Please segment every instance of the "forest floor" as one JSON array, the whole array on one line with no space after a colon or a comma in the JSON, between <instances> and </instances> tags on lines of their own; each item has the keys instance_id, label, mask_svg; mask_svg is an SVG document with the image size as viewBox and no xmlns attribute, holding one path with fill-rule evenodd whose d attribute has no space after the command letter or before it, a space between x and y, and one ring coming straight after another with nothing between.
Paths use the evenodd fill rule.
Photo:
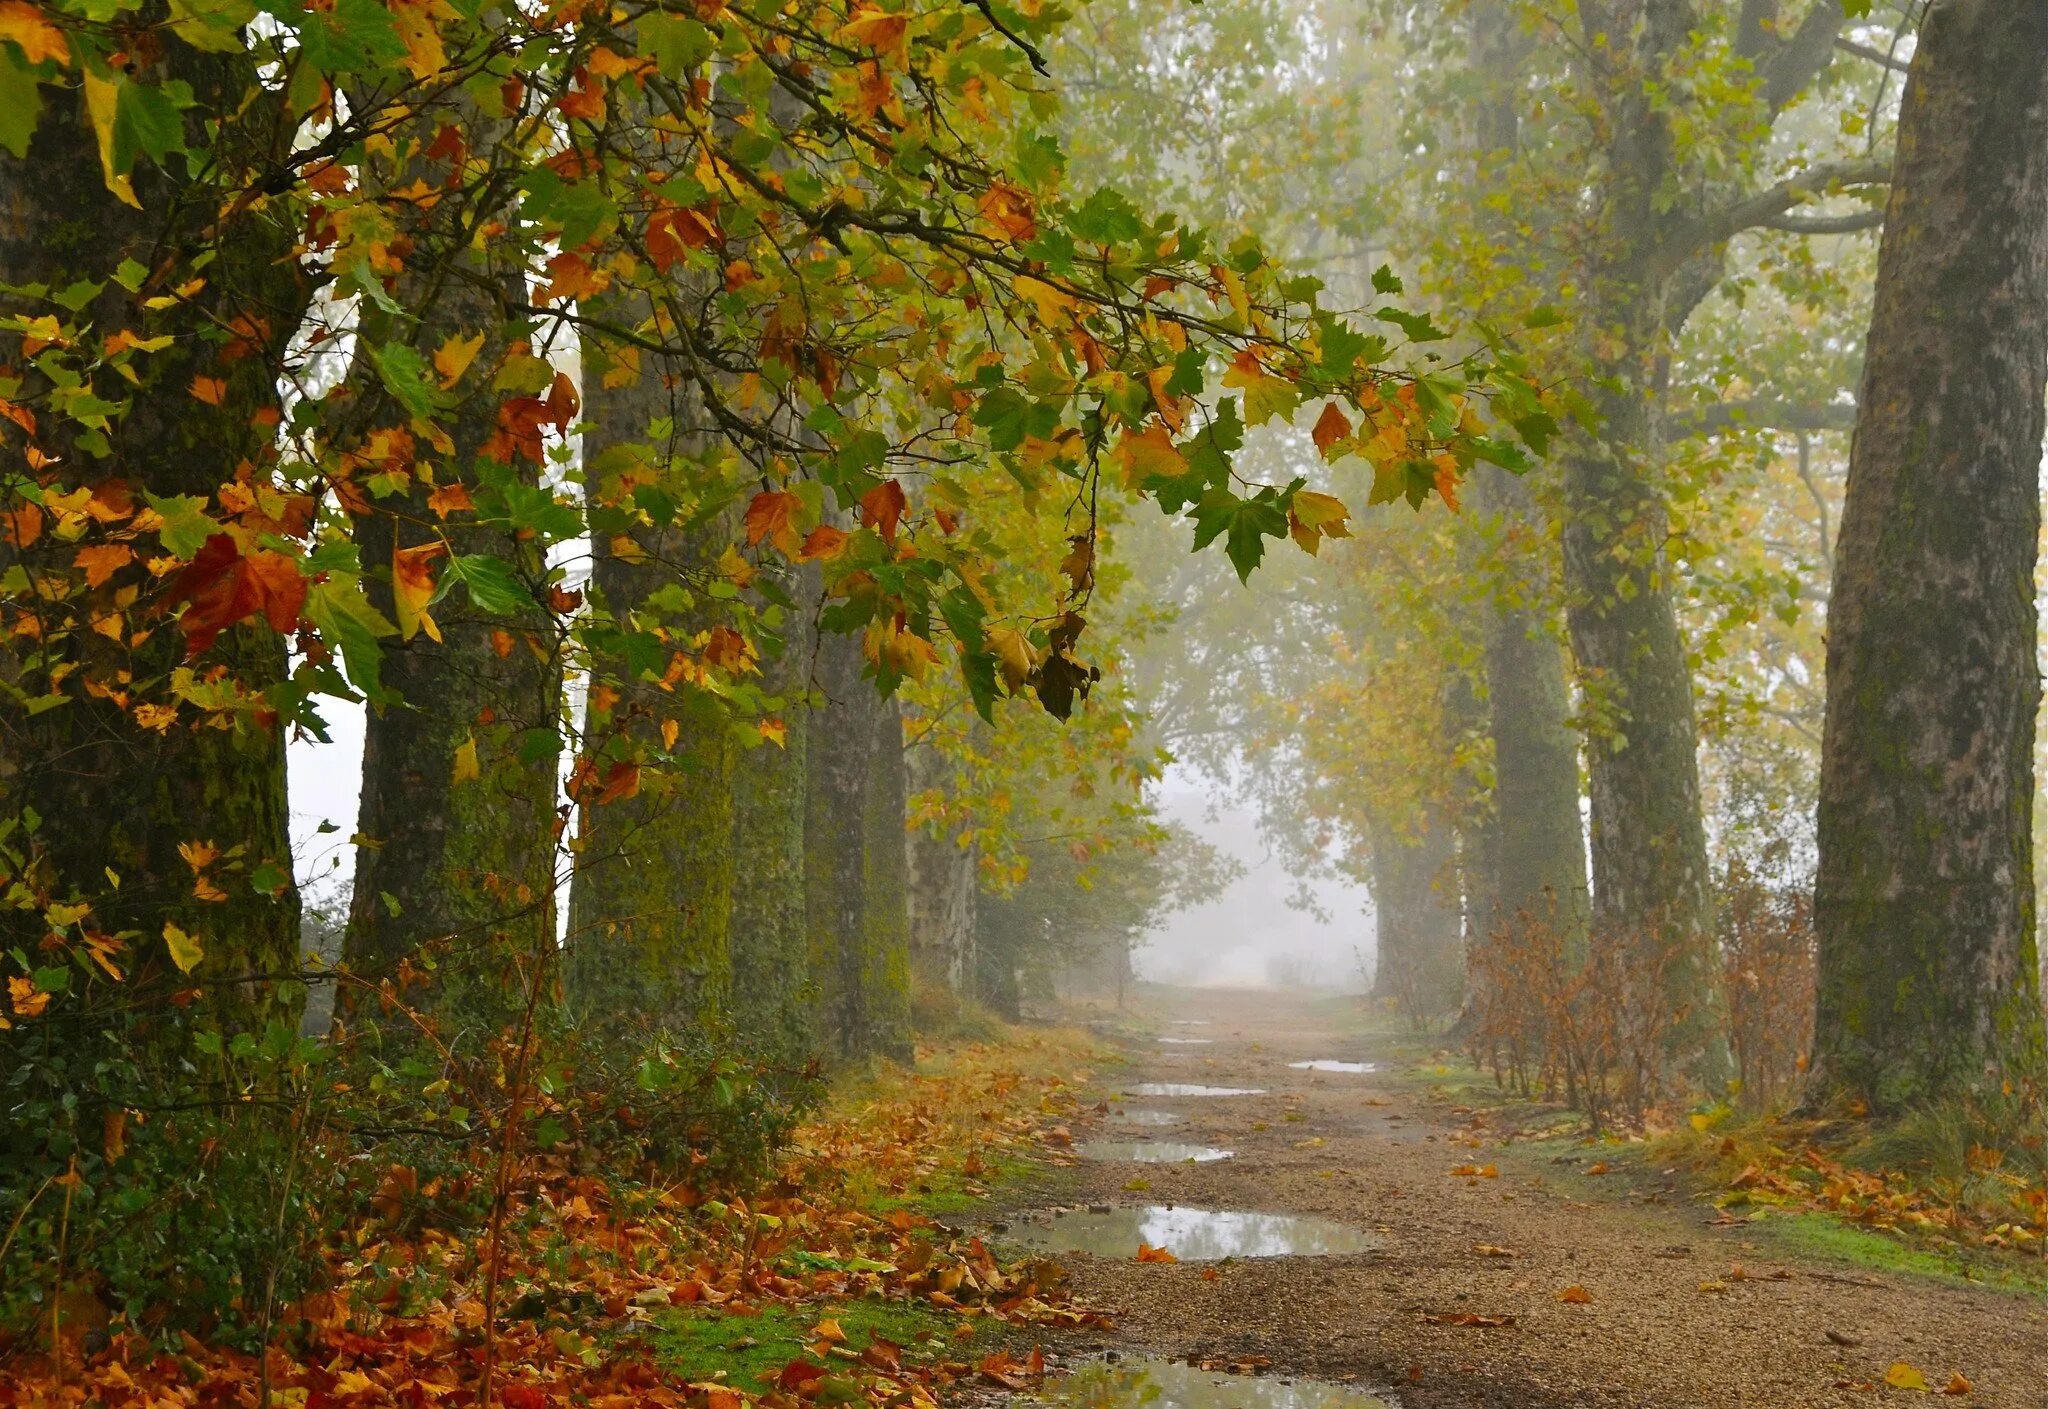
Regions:
<instances>
[{"instance_id":1,"label":"forest floor","mask_svg":"<svg viewBox=\"0 0 2048 1409\"><path fill-rule=\"evenodd\" d=\"M1987 1406L2048 1406L2048 1301L2037 1287L1973 1285L1928 1258L1886 1254L1888 1239L1809 1214L1754 1221L1717 1209L1709 1189L1574 1140L1504 1140L1530 1112L1460 1105L1396 1038L1372 1035L1358 1005L1277 993L1156 990L1123 1031L1132 1064L1104 1089L1127 1093L1146 1081L1261 1088L1261 1094L1220 1097L1123 1096L1111 1105L1181 1113L1180 1125L1136 1130L1105 1115L1075 1137L1189 1141L1233 1151L1231 1159L1201 1164L1082 1163L1061 1180L1061 1197L1093 1208L1147 1204L1316 1215L1372 1230L1378 1246L1361 1253L1160 1264L1119 1256L1063 1255L1077 1292L1115 1317L1114 1347L1224 1363L1270 1360L1271 1371L1380 1386L1408 1409L1854 1405L1923 1388ZM1308 1072L1288 1065L1316 1058L1379 1062L1366 1074Z\"/></svg>"}]
</instances>

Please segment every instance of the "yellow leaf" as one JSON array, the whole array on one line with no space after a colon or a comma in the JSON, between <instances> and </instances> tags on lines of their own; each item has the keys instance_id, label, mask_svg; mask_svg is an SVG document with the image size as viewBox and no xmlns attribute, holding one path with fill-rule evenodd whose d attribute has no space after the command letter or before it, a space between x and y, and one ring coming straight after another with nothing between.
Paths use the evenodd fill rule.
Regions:
<instances>
[{"instance_id":1,"label":"yellow leaf","mask_svg":"<svg viewBox=\"0 0 2048 1409\"><path fill-rule=\"evenodd\" d=\"M1126 487L1140 488L1145 480L1156 477L1177 477L1187 470L1187 462L1172 440L1171 434L1164 424L1155 421L1148 424L1142 431L1125 433L1113 453L1122 465Z\"/></svg>"},{"instance_id":2,"label":"yellow leaf","mask_svg":"<svg viewBox=\"0 0 2048 1409\"><path fill-rule=\"evenodd\" d=\"M114 162L114 136L120 81L102 77L88 69L81 74L88 113L94 127L106 188L125 203L139 210L141 204L134 191L131 179L125 172L116 172Z\"/></svg>"},{"instance_id":3,"label":"yellow leaf","mask_svg":"<svg viewBox=\"0 0 2048 1409\"><path fill-rule=\"evenodd\" d=\"M46 1008L50 1000L50 994L39 989L33 979L25 976L13 976L8 979L11 1004L16 1015L25 1018L37 1016Z\"/></svg>"},{"instance_id":4,"label":"yellow leaf","mask_svg":"<svg viewBox=\"0 0 2048 1409\"><path fill-rule=\"evenodd\" d=\"M452 335L442 343L433 355L433 365L444 389L452 388L461 378L480 352L484 341L484 334L480 332L471 337Z\"/></svg>"},{"instance_id":5,"label":"yellow leaf","mask_svg":"<svg viewBox=\"0 0 2048 1409\"><path fill-rule=\"evenodd\" d=\"M451 782L457 785L476 779L481 775L476 739L470 734L455 752Z\"/></svg>"},{"instance_id":6,"label":"yellow leaf","mask_svg":"<svg viewBox=\"0 0 2048 1409\"><path fill-rule=\"evenodd\" d=\"M985 632L986 642L995 656L1006 686L1013 694L1023 686L1035 664L1032 648L1023 634L1013 629L1001 627L988 627Z\"/></svg>"},{"instance_id":7,"label":"yellow leaf","mask_svg":"<svg viewBox=\"0 0 2048 1409\"><path fill-rule=\"evenodd\" d=\"M437 642L441 640L439 628L426 611L435 591L436 585L431 563L446 551L446 544L436 541L408 548L394 548L392 579L395 612L402 639L410 640L423 629L430 638Z\"/></svg>"},{"instance_id":8,"label":"yellow leaf","mask_svg":"<svg viewBox=\"0 0 2048 1409\"><path fill-rule=\"evenodd\" d=\"M166 922L163 928L163 935L172 961L183 972L189 974L204 957L203 949L196 937L189 934L170 922Z\"/></svg>"},{"instance_id":9,"label":"yellow leaf","mask_svg":"<svg viewBox=\"0 0 2048 1409\"><path fill-rule=\"evenodd\" d=\"M1888 1368L1884 1376L1884 1382L1892 1388L1922 1391L1930 1391L1931 1387L1924 1374L1909 1362L1897 1361Z\"/></svg>"},{"instance_id":10,"label":"yellow leaf","mask_svg":"<svg viewBox=\"0 0 2048 1409\"><path fill-rule=\"evenodd\" d=\"M1316 555L1323 538L1345 538L1351 536L1348 524L1349 511L1344 502L1334 496L1303 490L1295 493L1290 510L1290 535L1298 545L1312 556Z\"/></svg>"}]
</instances>

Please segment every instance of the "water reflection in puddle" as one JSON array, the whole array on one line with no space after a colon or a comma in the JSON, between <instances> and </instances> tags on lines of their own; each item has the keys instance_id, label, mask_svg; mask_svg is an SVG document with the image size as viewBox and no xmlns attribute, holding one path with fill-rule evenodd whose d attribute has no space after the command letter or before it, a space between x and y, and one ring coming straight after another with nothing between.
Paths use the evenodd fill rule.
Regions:
<instances>
[{"instance_id":1,"label":"water reflection in puddle","mask_svg":"<svg viewBox=\"0 0 2048 1409\"><path fill-rule=\"evenodd\" d=\"M1115 1362L1092 1362L1046 1384L1041 1401L1068 1409L1388 1409L1392 1402L1334 1382L1299 1379L1258 1378L1214 1372L1156 1357L1127 1357Z\"/></svg>"},{"instance_id":2,"label":"water reflection in puddle","mask_svg":"<svg viewBox=\"0 0 2048 1409\"><path fill-rule=\"evenodd\" d=\"M1206 1163L1228 1159L1233 1155L1231 1150L1189 1143L1166 1141L1090 1141L1080 1145L1077 1150L1084 1158L1108 1162L1167 1163Z\"/></svg>"},{"instance_id":3,"label":"water reflection in puddle","mask_svg":"<svg viewBox=\"0 0 2048 1409\"><path fill-rule=\"evenodd\" d=\"M1327 1219L1293 1215L1152 1205L1118 1208L1064 1211L1020 1220L1003 1236L1028 1248L1057 1252L1082 1252L1109 1258L1135 1258L1141 1244L1170 1251L1180 1261L1195 1262L1296 1255L1324 1255L1361 1252L1377 1245L1372 1233Z\"/></svg>"},{"instance_id":4,"label":"water reflection in puddle","mask_svg":"<svg viewBox=\"0 0 2048 1409\"><path fill-rule=\"evenodd\" d=\"M1170 1022L1175 1026L1210 1026L1210 1020L1200 1019L1175 1019Z\"/></svg>"},{"instance_id":5,"label":"water reflection in puddle","mask_svg":"<svg viewBox=\"0 0 2048 1409\"><path fill-rule=\"evenodd\" d=\"M1370 1062L1357 1062L1328 1059L1316 1059L1289 1063L1290 1069L1314 1071L1363 1074L1378 1071L1378 1064Z\"/></svg>"},{"instance_id":6,"label":"water reflection in puddle","mask_svg":"<svg viewBox=\"0 0 2048 1409\"><path fill-rule=\"evenodd\" d=\"M1146 1108L1118 1107L1111 1110L1110 1117L1112 1121L1135 1125L1158 1127L1180 1124L1185 1117L1174 1111Z\"/></svg>"},{"instance_id":7,"label":"water reflection in puddle","mask_svg":"<svg viewBox=\"0 0 2048 1409\"><path fill-rule=\"evenodd\" d=\"M1131 1086L1128 1094L1153 1097L1221 1097L1265 1094L1264 1088L1238 1088L1167 1082L1147 1082Z\"/></svg>"},{"instance_id":8,"label":"water reflection in puddle","mask_svg":"<svg viewBox=\"0 0 2048 1409\"><path fill-rule=\"evenodd\" d=\"M1213 1043L1214 1039L1201 1037L1161 1036L1156 1039L1159 1043L1173 1045L1208 1045Z\"/></svg>"}]
</instances>

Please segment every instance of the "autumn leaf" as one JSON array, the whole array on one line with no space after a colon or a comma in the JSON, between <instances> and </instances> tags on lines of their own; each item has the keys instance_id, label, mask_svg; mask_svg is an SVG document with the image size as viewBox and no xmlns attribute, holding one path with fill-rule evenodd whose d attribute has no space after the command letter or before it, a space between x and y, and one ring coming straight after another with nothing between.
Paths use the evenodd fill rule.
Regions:
<instances>
[{"instance_id":1,"label":"autumn leaf","mask_svg":"<svg viewBox=\"0 0 2048 1409\"><path fill-rule=\"evenodd\" d=\"M842 552L848 540L848 535L843 531L830 525L820 525L806 536L796 556L798 561L828 560L837 556Z\"/></svg>"},{"instance_id":2,"label":"autumn leaf","mask_svg":"<svg viewBox=\"0 0 2048 1409\"><path fill-rule=\"evenodd\" d=\"M97 544L79 548L74 555L74 566L84 571L88 587L96 588L104 584L119 570L135 560L134 550L126 544Z\"/></svg>"},{"instance_id":3,"label":"autumn leaf","mask_svg":"<svg viewBox=\"0 0 2048 1409\"><path fill-rule=\"evenodd\" d=\"M485 341L485 335L480 332L468 337L452 333L435 351L432 359L435 372L444 390L453 388L478 356Z\"/></svg>"},{"instance_id":4,"label":"autumn leaf","mask_svg":"<svg viewBox=\"0 0 2048 1409\"><path fill-rule=\"evenodd\" d=\"M1973 1383L1960 1372L1953 1372L1949 1380L1939 1392L1944 1395L1957 1396L1970 1394L1974 1388Z\"/></svg>"},{"instance_id":5,"label":"autumn leaf","mask_svg":"<svg viewBox=\"0 0 2048 1409\"><path fill-rule=\"evenodd\" d=\"M860 13L838 31L837 38L868 47L880 54L895 54L902 48L907 32L908 16L869 10Z\"/></svg>"},{"instance_id":6,"label":"autumn leaf","mask_svg":"<svg viewBox=\"0 0 2048 1409\"><path fill-rule=\"evenodd\" d=\"M66 65L70 62L70 52L67 38L63 30L51 21L43 7L20 0L6 0L0 6L0 39L18 46L29 64L34 66L50 59Z\"/></svg>"},{"instance_id":7,"label":"autumn leaf","mask_svg":"<svg viewBox=\"0 0 2048 1409\"><path fill-rule=\"evenodd\" d=\"M798 495L787 491L764 491L756 494L750 502L744 516L745 539L750 546L757 546L765 540L771 541L787 556L795 557L800 550L793 526L793 517L802 509L802 501Z\"/></svg>"},{"instance_id":8,"label":"autumn leaf","mask_svg":"<svg viewBox=\"0 0 2048 1409\"><path fill-rule=\"evenodd\" d=\"M1476 1179L1481 1178L1496 1178L1500 1175L1496 1165L1490 1164L1483 1166L1467 1163L1452 1168L1449 1172L1451 1176Z\"/></svg>"},{"instance_id":9,"label":"autumn leaf","mask_svg":"<svg viewBox=\"0 0 2048 1409\"><path fill-rule=\"evenodd\" d=\"M1503 1259L1516 1257L1520 1254L1508 1248L1497 1245L1481 1243L1474 1245L1473 1250L1474 1254L1482 1257Z\"/></svg>"},{"instance_id":10,"label":"autumn leaf","mask_svg":"<svg viewBox=\"0 0 2048 1409\"><path fill-rule=\"evenodd\" d=\"M1884 1375L1884 1383L1893 1388L1926 1392L1930 1392L1932 1388L1922 1371L1908 1362L1902 1360L1891 1363Z\"/></svg>"},{"instance_id":11,"label":"autumn leaf","mask_svg":"<svg viewBox=\"0 0 2048 1409\"><path fill-rule=\"evenodd\" d=\"M1349 511L1343 501L1333 496L1306 490L1296 491L1290 506L1289 531L1294 541L1312 556L1317 555L1321 541L1327 538L1346 538L1351 536L1348 523Z\"/></svg>"},{"instance_id":12,"label":"autumn leaf","mask_svg":"<svg viewBox=\"0 0 2048 1409\"><path fill-rule=\"evenodd\" d=\"M220 406L226 397L227 385L224 379L196 374L190 384L189 391L194 398L208 405Z\"/></svg>"},{"instance_id":13,"label":"autumn leaf","mask_svg":"<svg viewBox=\"0 0 2048 1409\"><path fill-rule=\"evenodd\" d=\"M455 512L474 512L475 506L467 486L459 481L452 481L435 487L430 493L427 501L429 509L439 517L446 518Z\"/></svg>"},{"instance_id":14,"label":"autumn leaf","mask_svg":"<svg viewBox=\"0 0 2048 1409\"><path fill-rule=\"evenodd\" d=\"M1154 1247L1141 1241L1135 1260L1141 1263L1176 1263L1179 1259L1165 1247Z\"/></svg>"},{"instance_id":15,"label":"autumn leaf","mask_svg":"<svg viewBox=\"0 0 2048 1409\"><path fill-rule=\"evenodd\" d=\"M1012 243L1027 243L1037 237L1038 228L1031 196L1019 187L996 181L979 197L979 211L991 232Z\"/></svg>"},{"instance_id":16,"label":"autumn leaf","mask_svg":"<svg viewBox=\"0 0 2048 1409\"><path fill-rule=\"evenodd\" d=\"M392 584L395 613L402 640L410 640L422 630L437 643L442 640L439 628L428 613L427 608L435 593L436 584L432 563L447 552L447 543L438 540L412 547L395 547L393 554Z\"/></svg>"},{"instance_id":17,"label":"autumn leaf","mask_svg":"<svg viewBox=\"0 0 2048 1409\"><path fill-rule=\"evenodd\" d=\"M899 522L907 504L903 489L895 479L889 479L869 490L860 500L861 515L864 523L877 529L891 548L895 544Z\"/></svg>"},{"instance_id":18,"label":"autumn leaf","mask_svg":"<svg viewBox=\"0 0 2048 1409\"><path fill-rule=\"evenodd\" d=\"M1317 449L1327 457L1331 447L1350 436L1353 427L1335 400L1326 404L1312 430L1312 437Z\"/></svg>"},{"instance_id":19,"label":"autumn leaf","mask_svg":"<svg viewBox=\"0 0 2048 1409\"><path fill-rule=\"evenodd\" d=\"M1123 468L1125 486L1134 489L1142 488L1146 481L1156 478L1173 478L1186 473L1188 466L1185 457L1175 445L1170 432L1161 421L1149 421L1142 430L1125 432L1113 454Z\"/></svg>"},{"instance_id":20,"label":"autumn leaf","mask_svg":"<svg viewBox=\"0 0 2048 1409\"><path fill-rule=\"evenodd\" d=\"M1432 1324L1464 1328L1497 1328L1514 1326L1517 1320L1512 1314L1499 1315L1465 1312L1428 1313L1426 1320Z\"/></svg>"},{"instance_id":21,"label":"autumn leaf","mask_svg":"<svg viewBox=\"0 0 2048 1409\"><path fill-rule=\"evenodd\" d=\"M1579 1305L1591 1304L1593 1297L1582 1285L1572 1284L1557 1292L1557 1300L1564 1303Z\"/></svg>"},{"instance_id":22,"label":"autumn leaf","mask_svg":"<svg viewBox=\"0 0 2048 1409\"><path fill-rule=\"evenodd\" d=\"M171 959L181 972L189 974L204 957L204 951L198 939L167 920L163 927L163 937Z\"/></svg>"},{"instance_id":23,"label":"autumn leaf","mask_svg":"<svg viewBox=\"0 0 2048 1409\"><path fill-rule=\"evenodd\" d=\"M477 779L480 775L480 766L477 743L473 734L465 738L455 751L451 777L452 784L457 785Z\"/></svg>"},{"instance_id":24,"label":"autumn leaf","mask_svg":"<svg viewBox=\"0 0 2048 1409\"><path fill-rule=\"evenodd\" d=\"M51 993L39 989L33 978L25 976L11 976L8 981L12 1010L18 1016L24 1018L39 1016L49 1004Z\"/></svg>"}]
</instances>

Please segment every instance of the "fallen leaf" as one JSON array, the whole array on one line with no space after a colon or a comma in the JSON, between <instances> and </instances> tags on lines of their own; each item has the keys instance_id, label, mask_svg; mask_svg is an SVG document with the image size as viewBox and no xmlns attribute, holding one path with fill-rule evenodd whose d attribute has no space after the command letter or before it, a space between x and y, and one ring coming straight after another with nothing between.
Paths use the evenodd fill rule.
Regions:
<instances>
[{"instance_id":1,"label":"fallen leaf","mask_svg":"<svg viewBox=\"0 0 2048 1409\"><path fill-rule=\"evenodd\" d=\"M1884 1375L1884 1383L1893 1388L1920 1391L1930 1391L1931 1387L1925 1376L1919 1369L1908 1362L1901 1360L1892 1363Z\"/></svg>"},{"instance_id":2,"label":"fallen leaf","mask_svg":"<svg viewBox=\"0 0 2048 1409\"><path fill-rule=\"evenodd\" d=\"M1153 1247L1141 1241L1136 1257L1139 1263L1174 1263L1178 1261L1177 1257L1164 1247Z\"/></svg>"},{"instance_id":3,"label":"fallen leaf","mask_svg":"<svg viewBox=\"0 0 2048 1409\"><path fill-rule=\"evenodd\" d=\"M1591 1303L1593 1299L1590 1293L1582 1286L1578 1284L1572 1284L1561 1290L1557 1295L1557 1300L1564 1303L1582 1305Z\"/></svg>"},{"instance_id":4,"label":"fallen leaf","mask_svg":"<svg viewBox=\"0 0 2048 1409\"><path fill-rule=\"evenodd\" d=\"M1429 1313L1425 1319L1432 1324L1456 1327L1478 1328L1512 1327L1516 1318L1512 1315L1490 1315L1468 1312Z\"/></svg>"}]
</instances>

